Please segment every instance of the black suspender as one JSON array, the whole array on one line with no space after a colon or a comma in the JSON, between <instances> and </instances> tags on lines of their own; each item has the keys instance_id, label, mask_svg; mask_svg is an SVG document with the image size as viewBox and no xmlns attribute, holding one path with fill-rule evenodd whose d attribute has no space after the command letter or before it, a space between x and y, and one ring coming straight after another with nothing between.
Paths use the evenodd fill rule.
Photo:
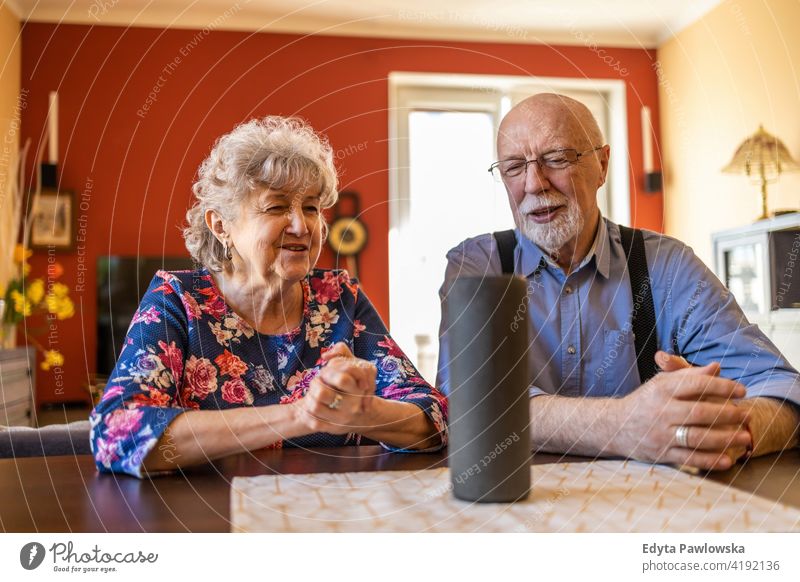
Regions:
<instances>
[{"instance_id":1,"label":"black suspender","mask_svg":"<svg viewBox=\"0 0 800 582\"><path fill-rule=\"evenodd\" d=\"M657 349L656 322L655 311L642 231L620 225L619 227L623 246L626 256L633 300L632 323L638 371L642 384L652 378L659 370L654 360ZM498 249L503 274L514 274L514 249L517 243L513 229L493 233Z\"/></svg>"},{"instance_id":2,"label":"black suspender","mask_svg":"<svg viewBox=\"0 0 800 582\"><path fill-rule=\"evenodd\" d=\"M514 250L517 243L514 230L507 230L493 233L498 249L503 275L514 275Z\"/></svg>"},{"instance_id":3,"label":"black suspender","mask_svg":"<svg viewBox=\"0 0 800 582\"><path fill-rule=\"evenodd\" d=\"M643 235L641 230L633 229L620 225L619 227L622 243L626 256L633 301L632 326L640 380L643 384L657 374L659 370L654 360L657 349L656 318L652 292L651 281L648 269Z\"/></svg>"}]
</instances>

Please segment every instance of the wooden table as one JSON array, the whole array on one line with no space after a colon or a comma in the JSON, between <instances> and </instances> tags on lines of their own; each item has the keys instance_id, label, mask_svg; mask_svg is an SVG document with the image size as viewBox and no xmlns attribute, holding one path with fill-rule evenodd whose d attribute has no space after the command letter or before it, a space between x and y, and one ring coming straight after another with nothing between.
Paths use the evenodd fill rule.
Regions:
<instances>
[{"instance_id":1,"label":"wooden table","mask_svg":"<svg viewBox=\"0 0 800 582\"><path fill-rule=\"evenodd\" d=\"M230 532L229 501L230 483L233 477L266 474L292 474L388 470L418 470L446 466L446 454L392 454L374 446L306 450L293 449L260 451L228 457L214 463L173 475L141 480L125 476L98 474L90 456L69 456L0 460L0 530L8 532ZM725 472L709 474L707 478L800 508L800 450L794 450L759 458ZM533 464L568 461L580 462L588 459L538 454L533 457Z\"/></svg>"}]
</instances>

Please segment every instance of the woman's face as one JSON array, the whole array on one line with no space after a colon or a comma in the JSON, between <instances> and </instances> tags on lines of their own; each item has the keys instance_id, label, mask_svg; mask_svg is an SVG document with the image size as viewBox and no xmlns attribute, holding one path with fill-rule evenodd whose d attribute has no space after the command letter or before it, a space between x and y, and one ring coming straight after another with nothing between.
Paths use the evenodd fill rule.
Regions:
<instances>
[{"instance_id":1,"label":"woman's face","mask_svg":"<svg viewBox=\"0 0 800 582\"><path fill-rule=\"evenodd\" d=\"M252 277L259 277L268 282L277 278L289 282L296 282L305 277L315 265L321 252L322 236L322 222L319 189L309 189L298 192L286 192L271 190L252 192L244 201L238 217L230 227L230 237L234 247L234 263L237 269L242 269Z\"/></svg>"}]
</instances>

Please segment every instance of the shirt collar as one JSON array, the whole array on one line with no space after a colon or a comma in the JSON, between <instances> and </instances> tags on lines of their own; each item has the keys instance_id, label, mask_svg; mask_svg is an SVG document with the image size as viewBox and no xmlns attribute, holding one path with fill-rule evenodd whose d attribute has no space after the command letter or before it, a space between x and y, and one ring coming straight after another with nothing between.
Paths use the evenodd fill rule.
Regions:
<instances>
[{"instance_id":1,"label":"shirt collar","mask_svg":"<svg viewBox=\"0 0 800 582\"><path fill-rule=\"evenodd\" d=\"M517 228L515 232L518 243L515 249L515 263L518 267L517 272L525 277L530 277L538 270L546 265L546 261L543 251Z\"/></svg>"},{"instance_id":2,"label":"shirt collar","mask_svg":"<svg viewBox=\"0 0 800 582\"><path fill-rule=\"evenodd\" d=\"M606 219L600 215L597 233L593 247L593 252L596 258L596 267L598 272L608 280L610 273L610 261L609 238L609 233Z\"/></svg>"},{"instance_id":3,"label":"shirt collar","mask_svg":"<svg viewBox=\"0 0 800 582\"><path fill-rule=\"evenodd\" d=\"M515 261L519 268L518 272L525 277L529 277L539 269L548 264L554 265L547 255L533 242L516 229L516 235L518 243L515 254ZM605 219L601 215L594 241L586 256L575 271L579 270L591 261L592 257L596 258L596 269L604 278L609 278L610 260L608 238L609 234Z\"/></svg>"}]
</instances>

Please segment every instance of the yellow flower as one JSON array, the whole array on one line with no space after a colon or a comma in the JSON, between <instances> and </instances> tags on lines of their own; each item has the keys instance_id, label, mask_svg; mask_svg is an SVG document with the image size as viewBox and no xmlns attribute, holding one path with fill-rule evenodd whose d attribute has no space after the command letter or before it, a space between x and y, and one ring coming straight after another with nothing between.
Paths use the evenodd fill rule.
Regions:
<instances>
[{"instance_id":1,"label":"yellow flower","mask_svg":"<svg viewBox=\"0 0 800 582\"><path fill-rule=\"evenodd\" d=\"M25 261L22 265L22 273L23 277L28 275L29 274L31 270L31 266L26 262Z\"/></svg>"},{"instance_id":2,"label":"yellow flower","mask_svg":"<svg viewBox=\"0 0 800 582\"><path fill-rule=\"evenodd\" d=\"M56 313L58 319L62 320L70 318L74 316L75 312L74 305L72 301L67 297L64 297L61 301L59 308Z\"/></svg>"},{"instance_id":3,"label":"yellow flower","mask_svg":"<svg viewBox=\"0 0 800 582\"><path fill-rule=\"evenodd\" d=\"M24 263L27 259L31 257L34 251L25 248L22 244L17 244L15 248L14 255L14 261L18 264Z\"/></svg>"},{"instance_id":4,"label":"yellow flower","mask_svg":"<svg viewBox=\"0 0 800 582\"><path fill-rule=\"evenodd\" d=\"M64 363L64 357L59 351L55 350L46 350L44 353L44 360L41 364L41 368L46 371L50 370L51 367L62 366Z\"/></svg>"},{"instance_id":5,"label":"yellow flower","mask_svg":"<svg viewBox=\"0 0 800 582\"><path fill-rule=\"evenodd\" d=\"M13 290L10 295L14 303L14 309L17 313L22 315L24 317L29 317L32 313L32 305L30 301L22 294L17 290Z\"/></svg>"},{"instance_id":6,"label":"yellow flower","mask_svg":"<svg viewBox=\"0 0 800 582\"><path fill-rule=\"evenodd\" d=\"M68 296L69 290L68 286L62 283L53 283L50 290L52 294L59 298L64 298Z\"/></svg>"},{"instance_id":7,"label":"yellow flower","mask_svg":"<svg viewBox=\"0 0 800 582\"><path fill-rule=\"evenodd\" d=\"M43 298L45 293L45 288L43 279L36 279L27 286L26 293L27 297L31 302L32 304L37 305L41 302Z\"/></svg>"},{"instance_id":8,"label":"yellow flower","mask_svg":"<svg viewBox=\"0 0 800 582\"><path fill-rule=\"evenodd\" d=\"M49 292L45 298L45 302L47 310L50 314L54 314L58 311L59 303L60 303L58 297Z\"/></svg>"},{"instance_id":9,"label":"yellow flower","mask_svg":"<svg viewBox=\"0 0 800 582\"><path fill-rule=\"evenodd\" d=\"M45 298L45 302L49 313L57 316L57 318L61 320L71 318L74 314L74 304L68 296L60 297L51 292Z\"/></svg>"}]
</instances>

